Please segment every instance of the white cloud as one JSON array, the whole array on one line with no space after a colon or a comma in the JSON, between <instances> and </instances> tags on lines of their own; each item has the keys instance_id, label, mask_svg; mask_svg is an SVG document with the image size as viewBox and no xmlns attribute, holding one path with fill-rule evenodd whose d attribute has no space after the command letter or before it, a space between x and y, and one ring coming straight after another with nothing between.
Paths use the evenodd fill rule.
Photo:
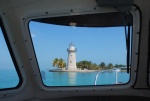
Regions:
<instances>
[{"instance_id":1,"label":"white cloud","mask_svg":"<svg viewBox=\"0 0 150 101\"><path fill-rule=\"evenodd\" d=\"M73 29L76 29L76 26L72 26Z\"/></svg>"},{"instance_id":2,"label":"white cloud","mask_svg":"<svg viewBox=\"0 0 150 101\"><path fill-rule=\"evenodd\" d=\"M33 33L31 33L31 37L33 38L37 36Z\"/></svg>"}]
</instances>

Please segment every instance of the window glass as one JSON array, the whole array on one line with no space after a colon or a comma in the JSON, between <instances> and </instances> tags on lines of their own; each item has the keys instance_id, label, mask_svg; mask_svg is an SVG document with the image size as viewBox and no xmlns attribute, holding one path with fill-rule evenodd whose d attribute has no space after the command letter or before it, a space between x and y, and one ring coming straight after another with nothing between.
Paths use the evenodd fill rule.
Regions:
<instances>
[{"instance_id":1,"label":"window glass","mask_svg":"<svg viewBox=\"0 0 150 101\"><path fill-rule=\"evenodd\" d=\"M0 48L1 46L0 55L0 89L14 88L18 86L19 82L20 81L17 73L13 62L9 51L5 40L3 35L1 27L0 28Z\"/></svg>"},{"instance_id":2,"label":"window glass","mask_svg":"<svg viewBox=\"0 0 150 101\"><path fill-rule=\"evenodd\" d=\"M43 83L47 86L77 86L100 85L124 84L128 82L130 78L130 72L128 75L126 66L127 60L127 51L126 47L125 28L124 26L106 26L100 27L92 25L92 27L88 26L76 26L76 22L69 22L68 25L69 26L50 23L45 23L37 22L40 20L34 21L30 21L29 26L30 31L35 51L40 71L41 71Z\"/></svg>"}]
</instances>

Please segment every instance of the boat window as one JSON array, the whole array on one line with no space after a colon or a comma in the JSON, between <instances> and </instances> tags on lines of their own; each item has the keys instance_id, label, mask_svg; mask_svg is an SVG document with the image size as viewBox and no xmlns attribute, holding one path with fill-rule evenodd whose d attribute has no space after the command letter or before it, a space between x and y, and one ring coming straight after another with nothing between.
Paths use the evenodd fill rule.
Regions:
<instances>
[{"instance_id":1,"label":"boat window","mask_svg":"<svg viewBox=\"0 0 150 101\"><path fill-rule=\"evenodd\" d=\"M13 62L10 52L11 50L9 46L8 48L8 39L7 39L5 31L2 24L2 22L0 19L0 48L1 46L0 55L0 90L4 90L16 88L19 86L20 82L20 80L14 64L14 60Z\"/></svg>"},{"instance_id":2,"label":"boat window","mask_svg":"<svg viewBox=\"0 0 150 101\"><path fill-rule=\"evenodd\" d=\"M34 19L29 22L29 27L30 31L39 68L41 72L42 80L45 86L82 86L101 85L105 85L124 84L128 83L130 79L130 65L131 51L130 46L131 48L132 24L132 15L129 13L104 13L102 14L93 14L77 15L57 17L44 18L38 19Z\"/></svg>"}]
</instances>

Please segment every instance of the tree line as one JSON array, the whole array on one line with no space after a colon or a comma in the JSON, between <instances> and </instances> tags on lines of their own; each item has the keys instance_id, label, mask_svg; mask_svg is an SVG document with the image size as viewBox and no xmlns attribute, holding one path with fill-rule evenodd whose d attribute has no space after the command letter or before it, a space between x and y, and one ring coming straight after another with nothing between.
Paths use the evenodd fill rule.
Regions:
<instances>
[{"instance_id":1,"label":"tree line","mask_svg":"<svg viewBox=\"0 0 150 101\"><path fill-rule=\"evenodd\" d=\"M84 61L77 62L77 68L85 69L92 70L102 70L111 69L115 67L116 68L122 67L126 67L126 65L118 64L114 65L111 63L110 62L107 66L105 62L101 62L100 64L93 63L90 61L82 60Z\"/></svg>"},{"instance_id":2,"label":"tree line","mask_svg":"<svg viewBox=\"0 0 150 101\"><path fill-rule=\"evenodd\" d=\"M100 64L93 63L90 61L88 61L84 60L76 63L77 67L78 68L82 69L83 71L83 69L94 70L102 70L111 69L115 67L116 68L122 67L126 67L127 66L122 64L118 64L112 65L114 64L110 63L107 65L106 66L105 62L101 62ZM61 68L65 68L66 67L66 63L64 59L60 58L61 59L55 58L52 63L53 66L56 67Z\"/></svg>"}]
</instances>

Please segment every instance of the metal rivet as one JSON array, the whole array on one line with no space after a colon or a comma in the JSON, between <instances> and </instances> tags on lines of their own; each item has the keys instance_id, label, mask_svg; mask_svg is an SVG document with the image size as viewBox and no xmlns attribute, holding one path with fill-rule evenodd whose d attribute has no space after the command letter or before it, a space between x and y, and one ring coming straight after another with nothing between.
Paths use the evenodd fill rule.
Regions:
<instances>
[{"instance_id":1,"label":"metal rivet","mask_svg":"<svg viewBox=\"0 0 150 101\"><path fill-rule=\"evenodd\" d=\"M73 12L73 9L71 9L71 12Z\"/></svg>"},{"instance_id":2,"label":"metal rivet","mask_svg":"<svg viewBox=\"0 0 150 101\"><path fill-rule=\"evenodd\" d=\"M139 53L136 53L137 56Z\"/></svg>"}]
</instances>

